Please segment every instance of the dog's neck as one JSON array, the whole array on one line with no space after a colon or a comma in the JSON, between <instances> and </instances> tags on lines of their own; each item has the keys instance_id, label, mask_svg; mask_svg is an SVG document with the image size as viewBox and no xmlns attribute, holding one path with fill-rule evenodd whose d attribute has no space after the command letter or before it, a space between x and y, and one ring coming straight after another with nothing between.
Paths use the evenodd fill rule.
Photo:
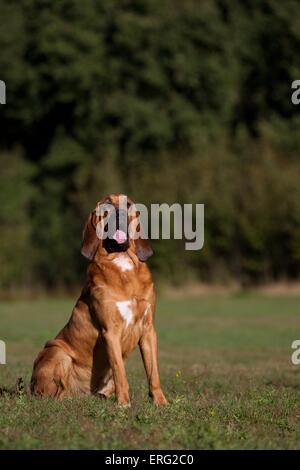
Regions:
<instances>
[{"instance_id":1,"label":"dog's neck","mask_svg":"<svg viewBox=\"0 0 300 470\"><path fill-rule=\"evenodd\" d=\"M141 263L137 256L131 248L130 246L127 251L121 253L117 252L109 253L107 251L104 247L99 247L91 263L95 263L99 266L104 263L102 262L112 261L121 255L123 256L127 256L131 259L135 266L137 266Z\"/></svg>"}]
</instances>

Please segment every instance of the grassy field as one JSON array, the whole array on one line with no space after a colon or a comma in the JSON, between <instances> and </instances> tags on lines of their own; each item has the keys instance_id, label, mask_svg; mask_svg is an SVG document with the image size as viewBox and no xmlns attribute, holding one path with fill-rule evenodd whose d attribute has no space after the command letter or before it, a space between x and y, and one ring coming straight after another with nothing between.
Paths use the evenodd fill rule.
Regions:
<instances>
[{"instance_id":1,"label":"grassy field","mask_svg":"<svg viewBox=\"0 0 300 470\"><path fill-rule=\"evenodd\" d=\"M95 397L80 399L67 399L63 401L33 399L25 393L20 396L0 396L0 449L11 449L181 449L197 449L300 448L300 368L291 364L291 342L300 338L300 297L279 297L245 294L208 296L186 299L160 299L156 320L159 337L160 365L163 387L170 402L168 407L161 409L155 407L148 401L145 375L138 351L134 352L126 365L131 389L132 408L126 410L118 409L113 398L105 401ZM7 344L7 365L0 366L0 386L12 387L21 375L28 386L33 361L38 351L46 340L54 336L67 319L73 304L72 300L55 299L18 302L0 302L0 338Z\"/></svg>"}]
</instances>

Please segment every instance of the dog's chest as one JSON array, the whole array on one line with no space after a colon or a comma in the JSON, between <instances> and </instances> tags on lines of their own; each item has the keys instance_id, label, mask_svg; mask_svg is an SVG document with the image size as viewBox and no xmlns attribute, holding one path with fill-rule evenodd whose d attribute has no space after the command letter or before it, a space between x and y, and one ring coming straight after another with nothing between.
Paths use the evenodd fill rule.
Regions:
<instances>
[{"instance_id":1,"label":"dog's chest","mask_svg":"<svg viewBox=\"0 0 300 470\"><path fill-rule=\"evenodd\" d=\"M117 310L123 321L125 329L131 326L131 327L136 325L140 323L144 323L147 319L151 312L151 304L144 300L138 300L135 298L130 299L118 301L116 303Z\"/></svg>"},{"instance_id":2,"label":"dog's chest","mask_svg":"<svg viewBox=\"0 0 300 470\"><path fill-rule=\"evenodd\" d=\"M127 254L120 253L120 254L112 260L123 286L119 299L115 299L115 310L118 318L122 323L123 338L131 339L133 340L141 336L144 326L148 324L152 321L152 304L146 300L151 298L151 290L145 290L145 284L140 282L139 275L133 262Z\"/></svg>"},{"instance_id":3,"label":"dog's chest","mask_svg":"<svg viewBox=\"0 0 300 470\"><path fill-rule=\"evenodd\" d=\"M122 337L121 335L122 352L126 355L134 349L138 343L146 326L152 322L152 305L144 300L139 301L134 298L132 299L124 300L116 302L117 312L122 323Z\"/></svg>"}]
</instances>

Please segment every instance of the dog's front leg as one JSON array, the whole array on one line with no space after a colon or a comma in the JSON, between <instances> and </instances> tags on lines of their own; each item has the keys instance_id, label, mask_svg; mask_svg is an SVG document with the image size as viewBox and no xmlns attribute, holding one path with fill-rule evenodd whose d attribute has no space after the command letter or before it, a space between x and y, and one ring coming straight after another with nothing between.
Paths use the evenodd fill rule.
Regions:
<instances>
[{"instance_id":1,"label":"dog's front leg","mask_svg":"<svg viewBox=\"0 0 300 470\"><path fill-rule=\"evenodd\" d=\"M115 384L115 388L117 400L119 405L125 407L130 406L129 391L128 381L127 380L124 362L123 360L121 346L120 337L117 333L107 330L103 330L103 338L105 342L106 347L109 361L112 371Z\"/></svg>"},{"instance_id":2,"label":"dog's front leg","mask_svg":"<svg viewBox=\"0 0 300 470\"><path fill-rule=\"evenodd\" d=\"M161 388L160 381L158 365L157 348L157 335L155 329L152 324L144 333L140 340L139 344L148 380L149 386L149 395L153 400L156 405L164 405L168 404L166 399Z\"/></svg>"}]
</instances>

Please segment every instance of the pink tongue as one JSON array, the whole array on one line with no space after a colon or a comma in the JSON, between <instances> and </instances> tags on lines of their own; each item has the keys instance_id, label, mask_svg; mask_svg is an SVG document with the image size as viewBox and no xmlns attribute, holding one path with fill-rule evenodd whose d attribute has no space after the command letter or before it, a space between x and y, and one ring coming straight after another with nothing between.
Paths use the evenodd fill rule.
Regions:
<instances>
[{"instance_id":1,"label":"pink tongue","mask_svg":"<svg viewBox=\"0 0 300 470\"><path fill-rule=\"evenodd\" d=\"M115 239L118 244L121 244L125 242L127 238L127 237L125 232L121 230L117 230L113 237L113 239Z\"/></svg>"}]
</instances>

